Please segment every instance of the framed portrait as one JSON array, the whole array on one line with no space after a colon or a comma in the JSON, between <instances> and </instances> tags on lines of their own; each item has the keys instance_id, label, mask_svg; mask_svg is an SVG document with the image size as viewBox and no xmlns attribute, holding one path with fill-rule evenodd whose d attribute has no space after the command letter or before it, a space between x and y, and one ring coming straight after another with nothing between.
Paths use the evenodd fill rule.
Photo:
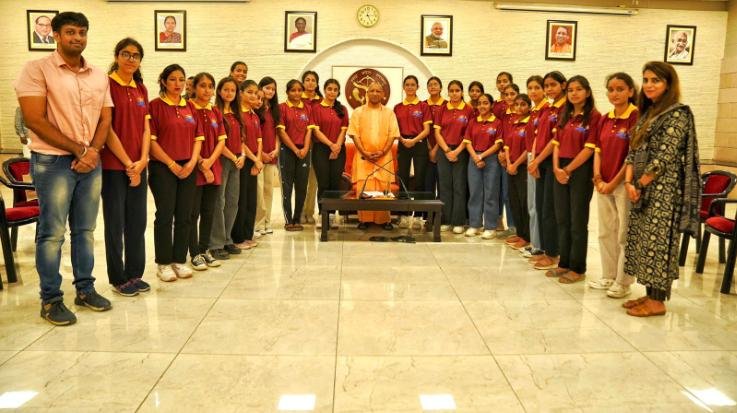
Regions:
<instances>
[{"instance_id":1,"label":"framed portrait","mask_svg":"<svg viewBox=\"0 0 737 413\"><path fill-rule=\"evenodd\" d=\"M452 56L453 16L449 15L421 15L421 55L426 56Z\"/></svg>"},{"instance_id":2,"label":"framed portrait","mask_svg":"<svg viewBox=\"0 0 737 413\"><path fill-rule=\"evenodd\" d=\"M51 20L59 13L58 10L27 10L28 51L43 50L47 51L56 49L56 45L52 33Z\"/></svg>"},{"instance_id":3,"label":"framed portrait","mask_svg":"<svg viewBox=\"0 0 737 413\"><path fill-rule=\"evenodd\" d=\"M285 11L285 18L284 41L284 52L315 53L316 49L317 19L317 12L311 11Z\"/></svg>"},{"instance_id":4,"label":"framed portrait","mask_svg":"<svg viewBox=\"0 0 737 413\"><path fill-rule=\"evenodd\" d=\"M693 65L693 61L696 33L696 26L674 25L667 25L665 49L664 54L664 61L676 65Z\"/></svg>"},{"instance_id":5,"label":"framed portrait","mask_svg":"<svg viewBox=\"0 0 737 413\"><path fill-rule=\"evenodd\" d=\"M568 60L575 61L576 55L577 31L577 21L547 20L546 34L545 55L545 60Z\"/></svg>"},{"instance_id":6,"label":"framed portrait","mask_svg":"<svg viewBox=\"0 0 737 413\"><path fill-rule=\"evenodd\" d=\"M187 38L186 27L186 10L154 10L155 39L155 51L186 51L186 42Z\"/></svg>"}]
</instances>

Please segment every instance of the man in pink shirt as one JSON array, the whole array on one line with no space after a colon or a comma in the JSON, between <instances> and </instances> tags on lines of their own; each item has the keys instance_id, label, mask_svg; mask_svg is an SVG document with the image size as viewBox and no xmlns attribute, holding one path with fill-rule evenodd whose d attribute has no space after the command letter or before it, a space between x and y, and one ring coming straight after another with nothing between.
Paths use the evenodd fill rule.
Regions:
<instances>
[{"instance_id":1,"label":"man in pink shirt","mask_svg":"<svg viewBox=\"0 0 737 413\"><path fill-rule=\"evenodd\" d=\"M112 101L105 72L90 65L81 55L87 44L88 20L82 13L64 12L54 17L51 23L57 50L47 57L27 63L15 83L15 89L31 138L31 173L39 200L40 210L36 241L36 266L40 277L41 317L55 325L69 325L76 322L76 316L63 304L60 268L61 252L67 220L71 231L71 257L76 293L75 304L97 311L105 311L111 308L110 302L95 291L92 272L94 265L94 232L99 204L101 188L101 172L99 152L105 142L110 129Z\"/></svg>"}]
</instances>

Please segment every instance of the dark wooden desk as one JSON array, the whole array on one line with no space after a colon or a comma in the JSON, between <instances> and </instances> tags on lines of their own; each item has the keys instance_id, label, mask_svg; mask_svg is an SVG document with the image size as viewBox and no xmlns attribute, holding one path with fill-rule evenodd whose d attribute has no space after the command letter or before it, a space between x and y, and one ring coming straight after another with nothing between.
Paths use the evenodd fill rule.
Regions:
<instances>
[{"instance_id":1,"label":"dark wooden desk","mask_svg":"<svg viewBox=\"0 0 737 413\"><path fill-rule=\"evenodd\" d=\"M440 220L443 202L434 198L434 194L427 192L410 192L408 197L389 199L356 199L354 192L350 191L325 191L320 199L322 226L320 239L324 242L328 241L329 221L329 211L356 211L360 210L375 211L419 211L428 213L428 224L432 224L433 242L441 242L440 229Z\"/></svg>"}]
</instances>

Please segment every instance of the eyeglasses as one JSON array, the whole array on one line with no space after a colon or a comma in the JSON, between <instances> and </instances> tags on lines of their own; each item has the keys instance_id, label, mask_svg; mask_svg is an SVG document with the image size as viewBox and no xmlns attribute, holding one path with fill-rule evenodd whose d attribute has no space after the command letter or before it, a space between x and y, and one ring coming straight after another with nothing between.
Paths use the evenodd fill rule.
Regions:
<instances>
[{"instance_id":1,"label":"eyeglasses","mask_svg":"<svg viewBox=\"0 0 737 413\"><path fill-rule=\"evenodd\" d=\"M128 60L136 61L136 62L141 60L141 55L137 53L132 54L127 51L122 51L120 54L121 57Z\"/></svg>"}]
</instances>

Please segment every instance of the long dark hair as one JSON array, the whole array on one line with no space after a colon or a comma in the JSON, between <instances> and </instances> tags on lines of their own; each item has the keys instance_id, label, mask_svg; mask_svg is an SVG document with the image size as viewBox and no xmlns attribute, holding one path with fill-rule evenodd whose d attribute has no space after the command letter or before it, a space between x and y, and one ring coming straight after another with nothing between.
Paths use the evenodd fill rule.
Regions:
<instances>
[{"instance_id":1,"label":"long dark hair","mask_svg":"<svg viewBox=\"0 0 737 413\"><path fill-rule=\"evenodd\" d=\"M630 141L631 147L636 148L643 142L645 134L649 125L655 117L665 111L666 109L680 101L680 84L678 75L674 67L670 64L664 62L652 61L646 63L642 70L643 76L645 71L651 71L660 79L666 83L666 90L657 102L652 101L641 90L639 95L638 104L640 115L644 117L640 127L634 133Z\"/></svg>"},{"instance_id":2,"label":"long dark hair","mask_svg":"<svg viewBox=\"0 0 737 413\"><path fill-rule=\"evenodd\" d=\"M186 78L186 74L183 68L178 64L171 64L166 66L160 74L158 78L158 81L160 89L160 94L166 94L166 80L170 74L176 71L180 71Z\"/></svg>"},{"instance_id":3,"label":"long dark hair","mask_svg":"<svg viewBox=\"0 0 737 413\"><path fill-rule=\"evenodd\" d=\"M345 114L345 109L336 96L335 102L334 100L333 108L339 118L344 118ZM331 84L335 85L338 89L338 98L340 95L340 85L336 79L332 79L332 78L325 81L323 88L325 89Z\"/></svg>"},{"instance_id":4,"label":"long dark hair","mask_svg":"<svg viewBox=\"0 0 737 413\"><path fill-rule=\"evenodd\" d=\"M582 115L583 119L582 126L589 126L591 112L595 109L595 103L593 94L588 80L584 76L576 75L568 80L567 87L570 87L572 83L579 83L589 94L585 101ZM572 118L574 111L574 105L568 100L567 100L561 117L558 125L560 129Z\"/></svg>"},{"instance_id":5,"label":"long dark hair","mask_svg":"<svg viewBox=\"0 0 737 413\"><path fill-rule=\"evenodd\" d=\"M319 75L314 71L308 70L303 73L301 77L301 78L304 90L304 82L307 76L311 75L315 77L316 85L315 94L321 98L323 98L323 95L320 90L319 85Z\"/></svg>"},{"instance_id":6,"label":"long dark hair","mask_svg":"<svg viewBox=\"0 0 737 413\"><path fill-rule=\"evenodd\" d=\"M216 88L216 97L215 99L216 105L220 110L224 118L225 114L225 101L221 98L220 93L226 83L232 82L235 87L236 92L234 100L229 103L230 110L240 126L241 131L243 128L243 123L239 112L240 110L240 92L237 81L233 77L227 76L219 81ZM229 122L225 121L224 122L226 133L230 134L230 127Z\"/></svg>"},{"instance_id":7,"label":"long dark hair","mask_svg":"<svg viewBox=\"0 0 737 413\"><path fill-rule=\"evenodd\" d=\"M258 84L259 89L263 89L266 85L273 84L274 86L274 96L268 101L269 109L276 125L281 121L281 119L278 96L277 89L277 83L272 77L266 76L261 79ZM265 111L266 105L262 105L262 107L258 110L262 113Z\"/></svg>"},{"instance_id":8,"label":"long dark hair","mask_svg":"<svg viewBox=\"0 0 737 413\"><path fill-rule=\"evenodd\" d=\"M137 48L140 55L139 63L143 60L144 54L143 47L139 42L132 38L126 37L118 42L115 47L114 52L114 60L108 72L108 74L115 72L119 68L116 60L121 51L127 46L132 45ZM143 83L142 75L139 67L133 74L133 78L136 83Z\"/></svg>"}]
</instances>

